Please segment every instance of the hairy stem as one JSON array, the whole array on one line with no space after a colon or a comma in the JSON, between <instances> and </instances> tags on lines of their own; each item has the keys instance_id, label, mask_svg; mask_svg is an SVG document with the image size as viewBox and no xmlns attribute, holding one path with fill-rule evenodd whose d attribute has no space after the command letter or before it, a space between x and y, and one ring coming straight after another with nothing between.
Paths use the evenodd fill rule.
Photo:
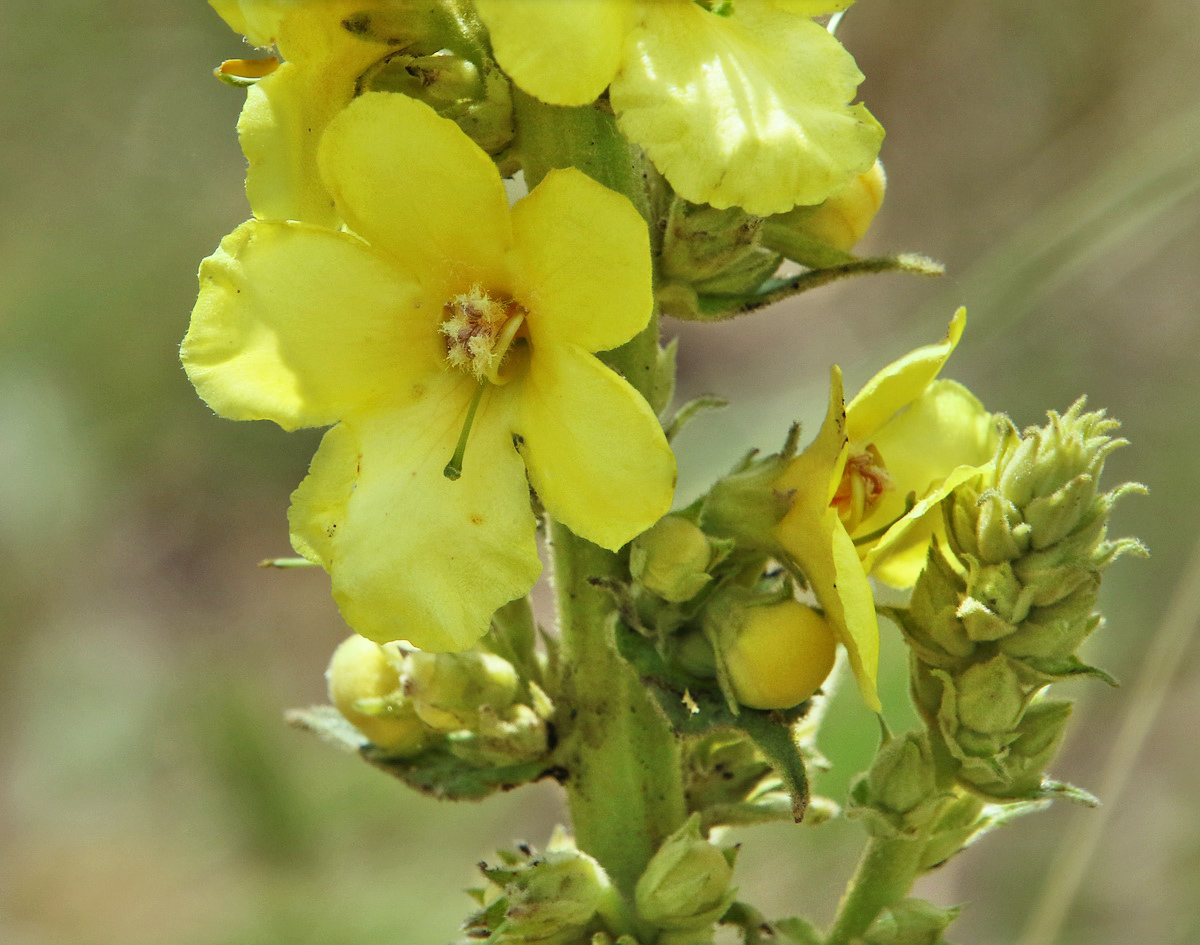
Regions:
<instances>
[{"instance_id":1,"label":"hairy stem","mask_svg":"<svg viewBox=\"0 0 1200 945\"><path fill-rule=\"evenodd\" d=\"M611 593L600 584L629 580L625 558L581 539L560 523L550 523L550 542L561 645L562 676L558 692L561 761L567 772L565 782L577 845L602 864L618 889L630 899L638 878L662 841L685 821L679 744L669 724L626 661L617 653L613 633L616 609ZM528 187L533 188L553 168L576 167L602 184L628 197L646 220L653 248L657 245L656 211L650 189L655 177L640 152L621 135L610 112L600 106L565 108L546 105L516 90L517 145ZM658 355L658 322L655 314L641 333L622 347L604 355L607 362L645 395L652 387Z\"/></svg>"},{"instance_id":2,"label":"hairy stem","mask_svg":"<svg viewBox=\"0 0 1200 945\"><path fill-rule=\"evenodd\" d=\"M869 842L839 906L837 915L825 945L845 945L858 936L862 935L882 910L906 896L919 872L921 856L925 846L921 838L873 838Z\"/></svg>"}]
</instances>

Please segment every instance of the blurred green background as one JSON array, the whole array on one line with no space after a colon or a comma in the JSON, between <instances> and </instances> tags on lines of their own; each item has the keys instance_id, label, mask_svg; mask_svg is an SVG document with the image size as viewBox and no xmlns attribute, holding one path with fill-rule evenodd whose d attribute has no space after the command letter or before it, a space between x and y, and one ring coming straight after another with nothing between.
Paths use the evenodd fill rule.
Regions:
<instances>
[{"instance_id":1,"label":"blurred green background","mask_svg":"<svg viewBox=\"0 0 1200 945\"><path fill-rule=\"evenodd\" d=\"M14 945L440 944L454 938L477 861L516 838L542 843L562 813L557 789L539 785L469 807L433 803L282 725L282 709L322 699L324 661L344 632L322 573L259 571L258 559L288 553L284 511L319 436L218 420L196 399L176 361L201 259L247 214L234 125L243 94L210 78L216 62L245 54L237 37L200 1L67 0L0 5L0 569L0 941ZM791 418L815 421L823 410L828 363L842 363L850 391L894 356L939 337L955 305L969 305L971 325L947 372L1024 425L1084 394L1122 420L1131 445L1110 460L1110 483L1139 478L1153 493L1120 506L1114 530L1144 538L1155 557L1120 563L1105 586L1109 625L1086 654L1130 684L1139 672L1200 529L1200 382L1200 6L1190 0L1062 0L1058 3L862 0L840 32L869 77L861 95L887 128L888 199L865 249L924 251L948 265L942 281L885 275L823 290L755 318L717 327L681 326L682 393L719 392L736 405L691 427L679 441L687 492L752 445L775 447ZM1119 798L1060 941L1065 945L1198 942L1200 764L1193 744L1200 717L1200 673L1194 644L1177 665L1160 713ZM921 891L943 903L970 902L952 937L968 945L1014 943L1046 884L1050 856L1072 819L1096 815L1062 806L1015 823L923 882ZM817 830L784 825L745 831L739 883L767 911L828 917L859 848L861 827L839 821ZM1075 687L1082 704L1056 775L1096 790L1131 693L1094 684ZM836 797L872 751L873 721L852 698L838 699L822 747L839 765L818 786ZM889 633L889 701L903 715L903 661Z\"/></svg>"}]
</instances>

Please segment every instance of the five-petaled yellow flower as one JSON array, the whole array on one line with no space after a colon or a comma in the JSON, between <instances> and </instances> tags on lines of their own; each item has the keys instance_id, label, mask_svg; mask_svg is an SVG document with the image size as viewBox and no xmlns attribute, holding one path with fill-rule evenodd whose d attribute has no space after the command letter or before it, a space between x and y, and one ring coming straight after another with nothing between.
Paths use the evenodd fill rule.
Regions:
<instances>
[{"instance_id":1,"label":"five-petaled yellow flower","mask_svg":"<svg viewBox=\"0 0 1200 945\"><path fill-rule=\"evenodd\" d=\"M536 98L556 105L582 105L594 101L606 88L621 131L644 150L682 198L723 208L735 205L760 215L784 212L798 204L818 204L873 165L884 131L863 105L850 104L863 77L851 56L813 16L846 8L853 0L737 0L699 4L690 0L475 0L479 15L489 29L496 59L517 85Z\"/></svg>"},{"instance_id":2,"label":"five-petaled yellow flower","mask_svg":"<svg viewBox=\"0 0 1200 945\"><path fill-rule=\"evenodd\" d=\"M878 653L878 630L868 572L896 587L911 587L922 568L932 536L942 523L934 507L955 487L981 470L993 458L997 436L993 418L970 392L953 381L935 379L960 339L965 323L965 311L956 312L944 341L917 349L884 368L869 381L847 407L844 403L840 370L833 368L829 410L814 442L790 462L776 482L777 490L794 495L791 506L777 527L777 542L805 575L847 651L867 703L878 706L875 688Z\"/></svg>"},{"instance_id":3,"label":"five-petaled yellow flower","mask_svg":"<svg viewBox=\"0 0 1200 945\"><path fill-rule=\"evenodd\" d=\"M628 201L573 169L552 172L511 210L494 164L457 126L401 94L369 93L353 101L330 122L317 155L323 180L350 232L298 222L249 221L233 232L201 267L199 296L181 356L201 396L220 414L235 419L271 419L287 429L332 424L291 504L290 521L295 549L329 571L335 598L351 628L379 642L401 638L428 649L465 649L485 632L495 608L527 592L540 572L529 493L531 485L549 513L587 540L614 550L654 523L670 506L676 465L657 419L639 393L590 353L617 347L646 327L653 307L647 226Z\"/></svg>"}]
</instances>

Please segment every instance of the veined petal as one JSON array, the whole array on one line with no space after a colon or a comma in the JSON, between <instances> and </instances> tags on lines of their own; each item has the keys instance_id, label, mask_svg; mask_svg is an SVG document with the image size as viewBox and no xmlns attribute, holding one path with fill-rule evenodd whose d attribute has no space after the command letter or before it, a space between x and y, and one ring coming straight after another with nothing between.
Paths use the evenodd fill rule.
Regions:
<instances>
[{"instance_id":1,"label":"veined petal","mask_svg":"<svg viewBox=\"0 0 1200 945\"><path fill-rule=\"evenodd\" d=\"M407 383L439 370L444 355L421 298L420 287L388 260L349 234L296 223L249 221L232 232L199 268L200 292L181 351L183 363L200 396L218 413L232 419L271 419L286 429L326 425L398 395Z\"/></svg>"},{"instance_id":2,"label":"veined petal","mask_svg":"<svg viewBox=\"0 0 1200 945\"><path fill-rule=\"evenodd\" d=\"M863 698L875 712L880 709L876 688L878 653L878 626L871 590L858 554L835 509L829 505L845 462L846 445L841 374L836 366L831 371L831 392L827 415L814 441L798 456L793 459L776 483L776 488L793 492L791 507L777 527L777 536L784 553L804 574L840 641L846 648Z\"/></svg>"},{"instance_id":3,"label":"veined petal","mask_svg":"<svg viewBox=\"0 0 1200 945\"><path fill-rule=\"evenodd\" d=\"M530 360L530 368L520 384L520 406L516 429L524 441L522 448L529 479L549 513L581 537L614 551L648 528L670 509L675 481L675 460L657 419L644 399L622 378L584 350L567 342L536 347Z\"/></svg>"},{"instance_id":4,"label":"veined petal","mask_svg":"<svg viewBox=\"0 0 1200 945\"><path fill-rule=\"evenodd\" d=\"M418 274L433 294L445 299L479 281L489 290L507 291L504 257L512 242L509 206L499 175L490 158L452 121L440 117L428 106L398 93L366 93L349 104L330 122L317 156L325 183L349 227L377 248L394 256L407 270Z\"/></svg>"},{"instance_id":5,"label":"veined petal","mask_svg":"<svg viewBox=\"0 0 1200 945\"><path fill-rule=\"evenodd\" d=\"M873 440L878 430L897 412L918 398L939 373L958 343L966 324L966 311L960 307L950 322L946 338L939 343L918 348L884 368L868 381L847 407L847 431L852 442L864 444Z\"/></svg>"},{"instance_id":6,"label":"veined petal","mask_svg":"<svg viewBox=\"0 0 1200 945\"><path fill-rule=\"evenodd\" d=\"M512 397L502 388L488 387L472 426L460 479L453 481L444 476L476 385L468 376L449 372L438 375L407 405L335 428L327 437L306 480L294 494L290 518L296 550L319 560L331 574L333 594L346 621L355 631L380 643L402 638L425 650L465 650L487 632L491 616L499 606L528 592L541 570L523 463L512 441Z\"/></svg>"},{"instance_id":7,"label":"veined petal","mask_svg":"<svg viewBox=\"0 0 1200 945\"><path fill-rule=\"evenodd\" d=\"M618 69L624 40L634 18L634 0L476 0L476 10L489 31L496 60L520 88L537 98L552 104L578 106L594 101L609 84Z\"/></svg>"},{"instance_id":8,"label":"veined petal","mask_svg":"<svg viewBox=\"0 0 1200 945\"><path fill-rule=\"evenodd\" d=\"M527 309L530 332L536 340L573 342L589 351L607 350L624 343L645 328L653 309L652 276L647 225L627 198L604 187L576 169L552 170L527 197L516 203L512 213L514 244L516 295Z\"/></svg>"},{"instance_id":9,"label":"veined petal","mask_svg":"<svg viewBox=\"0 0 1200 945\"><path fill-rule=\"evenodd\" d=\"M646 2L642 23L632 32L620 70L609 93L622 130L643 148L681 197L721 208L737 205L759 215L784 212L796 204L818 204L874 163L884 133L863 105L850 105L862 76L848 52L817 22L771 7L739 2L732 17L715 16L692 3Z\"/></svg>"}]
</instances>

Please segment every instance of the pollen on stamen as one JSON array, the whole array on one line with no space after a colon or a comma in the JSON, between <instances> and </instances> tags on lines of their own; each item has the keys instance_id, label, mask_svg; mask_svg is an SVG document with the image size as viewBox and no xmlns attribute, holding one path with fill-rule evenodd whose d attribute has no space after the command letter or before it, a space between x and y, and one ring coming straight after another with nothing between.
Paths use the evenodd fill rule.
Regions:
<instances>
[{"instance_id":1,"label":"pollen on stamen","mask_svg":"<svg viewBox=\"0 0 1200 945\"><path fill-rule=\"evenodd\" d=\"M526 311L512 299L494 299L476 283L468 292L457 295L443 306L444 320L438 330L445 339L447 363L453 368L472 374L479 381L498 382L498 372L513 338L514 330Z\"/></svg>"}]
</instances>

